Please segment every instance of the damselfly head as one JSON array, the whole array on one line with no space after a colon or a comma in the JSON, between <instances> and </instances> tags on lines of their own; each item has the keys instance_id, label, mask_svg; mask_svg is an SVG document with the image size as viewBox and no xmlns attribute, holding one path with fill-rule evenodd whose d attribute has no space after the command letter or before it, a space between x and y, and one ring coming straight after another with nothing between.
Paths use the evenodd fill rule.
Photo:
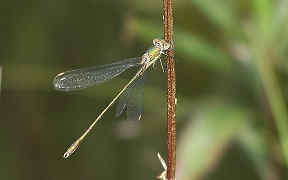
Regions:
<instances>
[{"instance_id":1,"label":"damselfly head","mask_svg":"<svg viewBox=\"0 0 288 180\"><path fill-rule=\"evenodd\" d=\"M170 43L167 42L163 39L153 39L153 42L154 46L159 47L160 47L160 48L162 51L167 50L170 48Z\"/></svg>"}]
</instances>

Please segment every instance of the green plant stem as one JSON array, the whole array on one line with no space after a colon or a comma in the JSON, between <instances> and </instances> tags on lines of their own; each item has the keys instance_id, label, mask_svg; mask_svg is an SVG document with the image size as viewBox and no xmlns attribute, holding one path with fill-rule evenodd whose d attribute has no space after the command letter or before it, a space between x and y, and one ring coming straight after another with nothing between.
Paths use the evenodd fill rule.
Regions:
<instances>
[{"instance_id":1,"label":"green plant stem","mask_svg":"<svg viewBox=\"0 0 288 180\"><path fill-rule=\"evenodd\" d=\"M167 174L167 179L170 180L175 180L176 160L176 82L175 67L174 54L173 27L173 11L172 0L163 0L163 16L164 23L163 21L164 27L164 39L172 45L172 48L169 49L167 53L169 55L166 57L167 75L167 126L168 146L168 158L167 165L168 163Z\"/></svg>"}]
</instances>

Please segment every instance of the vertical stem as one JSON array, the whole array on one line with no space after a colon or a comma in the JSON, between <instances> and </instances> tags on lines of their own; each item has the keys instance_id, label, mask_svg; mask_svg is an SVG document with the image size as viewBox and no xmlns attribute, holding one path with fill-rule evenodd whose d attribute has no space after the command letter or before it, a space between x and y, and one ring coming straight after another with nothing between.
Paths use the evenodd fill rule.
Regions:
<instances>
[{"instance_id":1,"label":"vertical stem","mask_svg":"<svg viewBox=\"0 0 288 180\"><path fill-rule=\"evenodd\" d=\"M169 49L167 53L169 55L166 57L167 75L167 121L168 143L168 160L167 179L170 180L175 180L176 158L176 119L175 121L176 115L176 82L175 69L174 54L173 27L173 13L172 0L163 0L163 11L164 35L164 39L172 45L172 48Z\"/></svg>"}]
</instances>

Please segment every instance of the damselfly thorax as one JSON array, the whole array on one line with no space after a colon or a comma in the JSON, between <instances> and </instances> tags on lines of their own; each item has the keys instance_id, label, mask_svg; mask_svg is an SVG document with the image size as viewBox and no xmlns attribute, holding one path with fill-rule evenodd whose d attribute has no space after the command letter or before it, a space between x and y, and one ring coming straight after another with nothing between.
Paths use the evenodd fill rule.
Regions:
<instances>
[{"instance_id":1,"label":"damselfly thorax","mask_svg":"<svg viewBox=\"0 0 288 180\"><path fill-rule=\"evenodd\" d=\"M148 50L142 55L140 64L143 64L147 69L150 65L155 63L160 57L160 56L164 54L164 51L169 49L170 48L170 44L165 41L166 40L160 39L155 39L154 38L153 43L154 46Z\"/></svg>"}]
</instances>

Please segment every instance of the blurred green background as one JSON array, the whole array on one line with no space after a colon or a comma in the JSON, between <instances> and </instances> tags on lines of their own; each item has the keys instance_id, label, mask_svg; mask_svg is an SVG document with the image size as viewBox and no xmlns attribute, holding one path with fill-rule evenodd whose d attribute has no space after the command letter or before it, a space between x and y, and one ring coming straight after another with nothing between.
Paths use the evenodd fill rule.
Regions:
<instances>
[{"instance_id":1,"label":"blurred green background","mask_svg":"<svg viewBox=\"0 0 288 180\"><path fill-rule=\"evenodd\" d=\"M53 89L52 80L57 73L75 68L107 64L127 58L139 56L152 45L152 38L162 37L162 2L153 0L84 0L80 1L56 0L45 1L23 0L1 2L0 64L2 72L0 103L1 127L0 179L18 180L85 179L153 179L163 171L155 153L159 152L166 158L166 74L162 72L159 64L147 74L145 85L144 111L142 121L127 121L124 115L115 119L115 106L108 112L76 152L65 161L62 156L68 146L82 133L117 92L133 74L131 70L111 81L99 86L76 92L58 92ZM287 82L288 76L287 56L288 44L288 0L180 0L174 2L175 22L175 37L177 91L177 180L195 179L216 180L243 180L274 180L287 179L288 155L288 117L287 112L288 86Z\"/></svg>"}]
</instances>

